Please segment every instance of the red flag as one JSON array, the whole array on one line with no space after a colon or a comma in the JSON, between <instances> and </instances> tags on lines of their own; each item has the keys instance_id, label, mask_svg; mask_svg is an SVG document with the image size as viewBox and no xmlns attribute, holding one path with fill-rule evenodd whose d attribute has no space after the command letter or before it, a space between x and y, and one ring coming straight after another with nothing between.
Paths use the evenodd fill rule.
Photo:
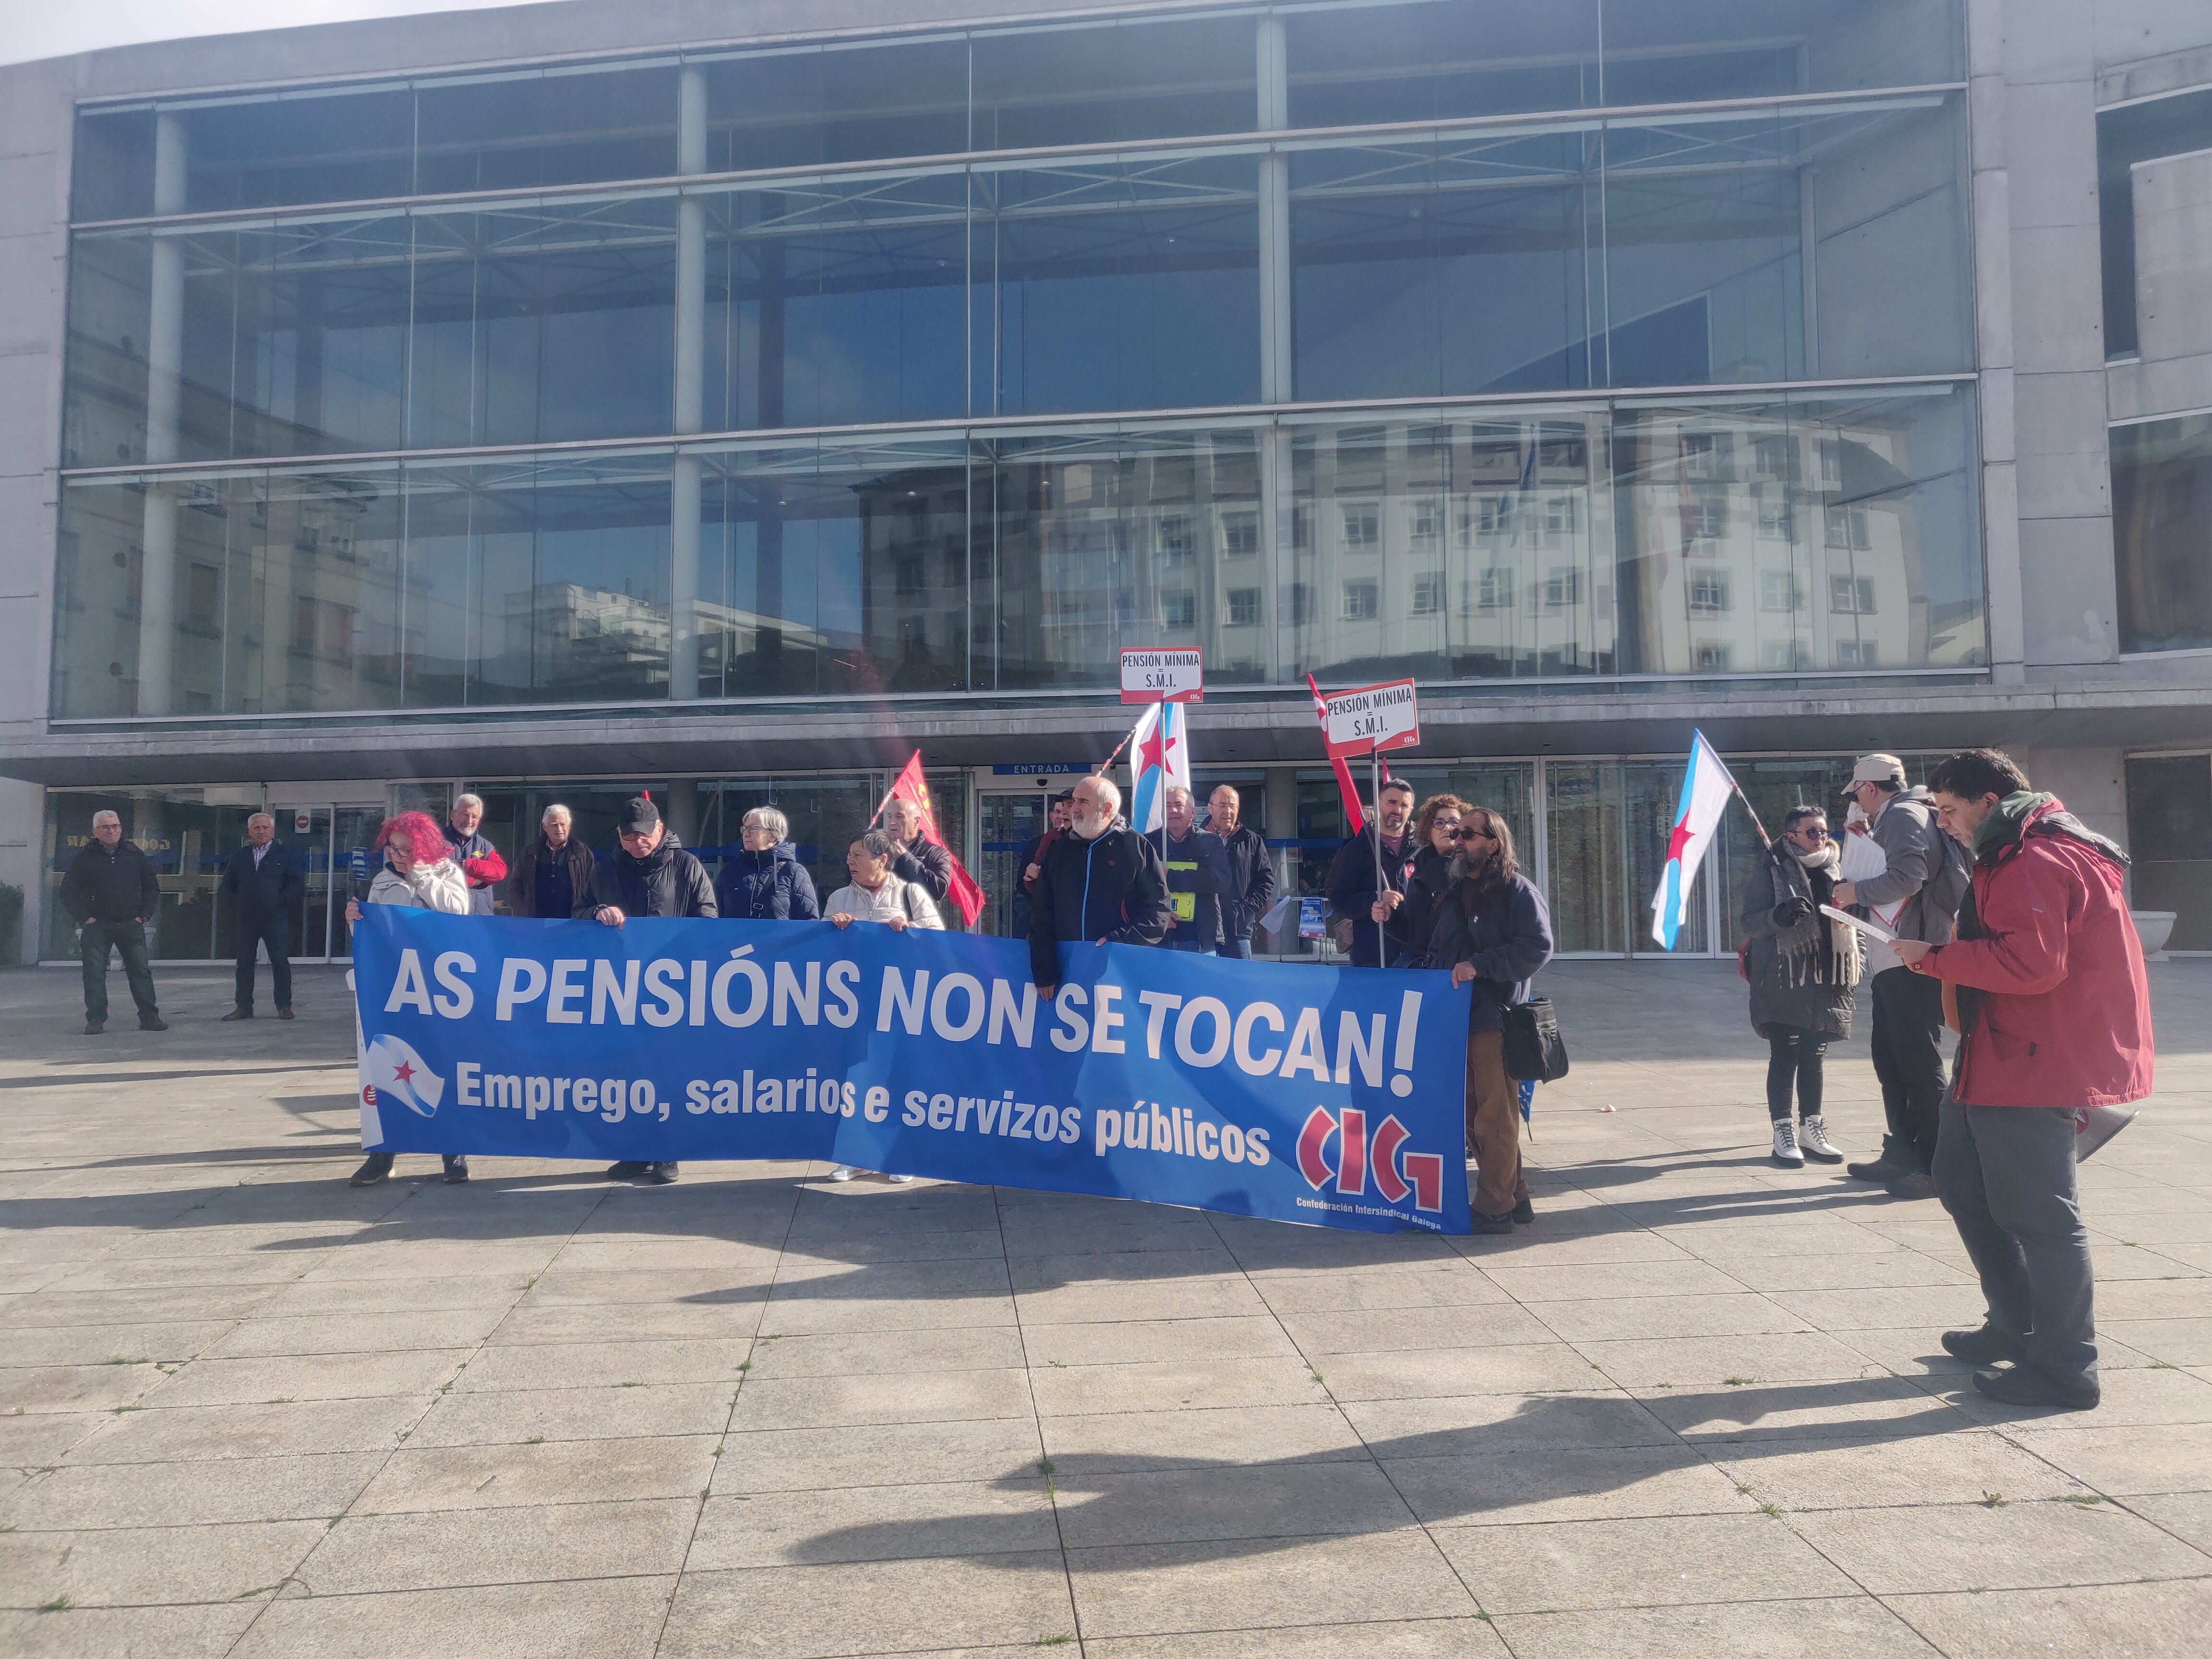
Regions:
<instances>
[{"instance_id":1,"label":"red flag","mask_svg":"<svg viewBox=\"0 0 2212 1659\"><path fill-rule=\"evenodd\" d=\"M1334 756L1330 762L1340 792L1349 836L1358 836L1364 828L1364 811L1346 758ZM1313 696L1317 718L1326 732L1327 713L1325 701L1312 674L1306 676Z\"/></svg>"},{"instance_id":2,"label":"red flag","mask_svg":"<svg viewBox=\"0 0 2212 1659\"><path fill-rule=\"evenodd\" d=\"M895 781L885 799L898 799L908 802L921 813L923 837L933 845L945 846L936 822L933 802L923 774L920 752L917 749ZM956 854L951 855L951 879L947 896L961 914L965 927L974 927L986 902L982 890Z\"/></svg>"}]
</instances>

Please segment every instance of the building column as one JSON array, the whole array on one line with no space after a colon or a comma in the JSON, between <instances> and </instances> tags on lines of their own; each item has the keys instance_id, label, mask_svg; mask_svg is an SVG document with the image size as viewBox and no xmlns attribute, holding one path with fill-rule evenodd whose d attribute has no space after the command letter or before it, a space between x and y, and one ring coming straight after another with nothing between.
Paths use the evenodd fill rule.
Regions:
<instances>
[{"instance_id":1,"label":"building column","mask_svg":"<svg viewBox=\"0 0 2212 1659\"><path fill-rule=\"evenodd\" d=\"M672 472L669 696L672 700L692 700L700 695L698 629L702 469L697 456L678 453ZM698 433L703 427L706 240L705 204L696 197L683 196L677 202L672 432L679 437ZM702 68L686 65L679 73L677 168L684 173L703 173L708 167L705 74Z\"/></svg>"},{"instance_id":2,"label":"building column","mask_svg":"<svg viewBox=\"0 0 2212 1659\"><path fill-rule=\"evenodd\" d=\"M1258 215L1261 402L1271 404L1290 401L1292 392L1288 156L1270 152L1259 159ZM1259 434L1260 538L1264 555L1263 623L1268 644L1266 668L1270 683L1281 684L1295 668L1297 653L1285 636L1285 605L1294 568L1291 448L1288 433L1272 424ZM1280 131L1288 125L1286 52L1283 20L1272 15L1259 18L1256 28L1257 131Z\"/></svg>"},{"instance_id":3,"label":"building column","mask_svg":"<svg viewBox=\"0 0 2212 1659\"><path fill-rule=\"evenodd\" d=\"M175 634L177 501L173 485L156 480L146 485L142 534L137 713L153 716L173 712ZM179 459L183 319L183 246L180 239L157 234L152 238L147 349L148 380L145 460L150 465ZM180 117L163 112L156 119L154 210L156 214L179 213L185 210L185 134Z\"/></svg>"}]
</instances>

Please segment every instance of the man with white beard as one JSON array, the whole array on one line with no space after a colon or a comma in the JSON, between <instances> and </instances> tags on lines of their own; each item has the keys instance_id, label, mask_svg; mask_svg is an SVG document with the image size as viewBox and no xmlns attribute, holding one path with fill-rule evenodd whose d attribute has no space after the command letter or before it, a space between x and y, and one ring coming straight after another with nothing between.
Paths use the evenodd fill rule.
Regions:
<instances>
[{"instance_id":1,"label":"man with white beard","mask_svg":"<svg viewBox=\"0 0 2212 1659\"><path fill-rule=\"evenodd\" d=\"M1114 828L1122 804L1118 788L1104 776L1090 776L1075 787L1070 829L1048 850L1031 897L1032 921L1030 935L1033 977L1041 998L1050 999L1060 980L1060 943L1158 945L1167 930L1173 908L1158 847L1127 828Z\"/></svg>"}]
</instances>

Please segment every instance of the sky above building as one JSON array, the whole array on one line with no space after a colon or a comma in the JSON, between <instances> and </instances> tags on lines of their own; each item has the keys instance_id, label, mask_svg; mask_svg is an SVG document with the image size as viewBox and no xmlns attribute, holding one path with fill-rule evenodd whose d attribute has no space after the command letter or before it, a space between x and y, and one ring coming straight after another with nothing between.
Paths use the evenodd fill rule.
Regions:
<instances>
[{"instance_id":1,"label":"sky above building","mask_svg":"<svg viewBox=\"0 0 2212 1659\"><path fill-rule=\"evenodd\" d=\"M0 63L23 62L118 46L309 24L525 4L528 0L95 0L76 6L41 4L36 0L0 0L0 14L8 26L0 31Z\"/></svg>"}]
</instances>

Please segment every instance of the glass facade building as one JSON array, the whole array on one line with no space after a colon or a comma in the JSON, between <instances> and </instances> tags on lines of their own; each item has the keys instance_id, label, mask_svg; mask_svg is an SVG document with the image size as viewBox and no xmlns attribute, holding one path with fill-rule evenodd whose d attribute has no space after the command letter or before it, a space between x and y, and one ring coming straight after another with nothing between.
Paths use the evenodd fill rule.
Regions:
<instances>
[{"instance_id":1,"label":"glass facade building","mask_svg":"<svg viewBox=\"0 0 2212 1659\"><path fill-rule=\"evenodd\" d=\"M80 104L74 118L50 728L263 731L385 716L427 725L765 708L799 719L861 699L930 712L1112 702L1120 647L1198 645L1218 696L1307 711L1306 686L1414 675L1427 695L1634 696L1639 687L1872 690L1989 678L1963 12L1957 0L1234 0L1182 9L873 33ZM1550 885L1565 949L1620 954L1638 948L1653 823L1670 811L1676 763L1563 752L1475 762L1420 757L1416 776L1504 810ZM819 879L835 880L844 827L884 781L862 769L710 775L638 752L634 779L451 766L385 799L477 788L495 839L520 842L556 794L592 837L602 807L641 781L674 793L695 847L734 845L736 811L781 805ZM246 801L185 781L114 793L179 894L160 954L195 958L228 949L204 889ZM1342 822L1326 770L1228 769L1293 879L1317 892ZM951 771L939 791L1006 927L1014 864L1040 801ZM300 952L343 954L337 878L373 803L323 799L299 810L324 909L300 921ZM50 794L46 858L57 873L101 796ZM1732 946L1727 904L1692 912L1694 949ZM1747 759L1825 790L1833 757Z\"/></svg>"}]
</instances>

